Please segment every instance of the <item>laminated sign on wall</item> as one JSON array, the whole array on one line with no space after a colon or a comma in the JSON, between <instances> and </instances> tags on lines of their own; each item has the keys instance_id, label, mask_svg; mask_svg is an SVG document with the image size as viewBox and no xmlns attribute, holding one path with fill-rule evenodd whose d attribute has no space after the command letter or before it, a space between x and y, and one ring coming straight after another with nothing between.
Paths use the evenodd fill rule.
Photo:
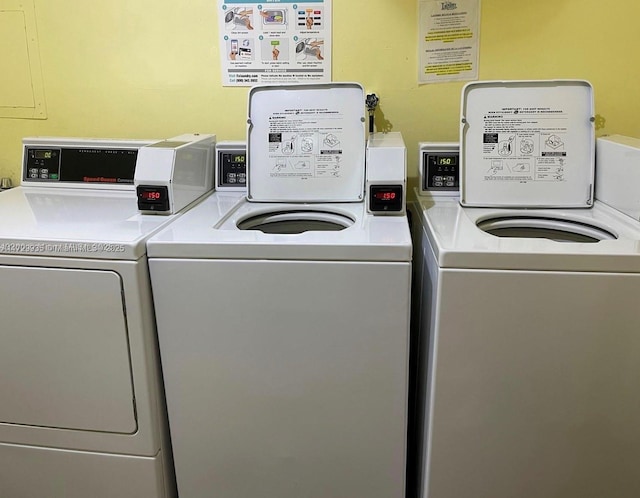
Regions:
<instances>
[{"instance_id":1,"label":"laminated sign on wall","mask_svg":"<svg viewBox=\"0 0 640 498\"><path fill-rule=\"evenodd\" d=\"M476 80L478 76L479 24L480 0L419 0L419 66L418 83L442 82L468 80Z\"/></svg>"},{"instance_id":2,"label":"laminated sign on wall","mask_svg":"<svg viewBox=\"0 0 640 498\"><path fill-rule=\"evenodd\" d=\"M239 0L218 0L219 34L219 43L224 86L251 86L259 84L301 83L331 82L331 0L308 0L301 2L290 0L280 0L276 3L255 2Z\"/></svg>"}]
</instances>

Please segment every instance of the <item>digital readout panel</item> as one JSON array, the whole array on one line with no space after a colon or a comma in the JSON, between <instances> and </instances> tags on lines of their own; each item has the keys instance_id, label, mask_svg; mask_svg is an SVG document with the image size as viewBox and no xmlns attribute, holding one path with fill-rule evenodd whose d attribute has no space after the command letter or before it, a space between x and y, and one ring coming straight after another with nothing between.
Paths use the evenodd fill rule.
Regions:
<instances>
[{"instance_id":1,"label":"digital readout panel","mask_svg":"<svg viewBox=\"0 0 640 498\"><path fill-rule=\"evenodd\" d=\"M119 184L133 184L137 157L137 150L131 149L105 148L52 148L30 147L26 149L23 180L34 181L84 183Z\"/></svg>"}]
</instances>

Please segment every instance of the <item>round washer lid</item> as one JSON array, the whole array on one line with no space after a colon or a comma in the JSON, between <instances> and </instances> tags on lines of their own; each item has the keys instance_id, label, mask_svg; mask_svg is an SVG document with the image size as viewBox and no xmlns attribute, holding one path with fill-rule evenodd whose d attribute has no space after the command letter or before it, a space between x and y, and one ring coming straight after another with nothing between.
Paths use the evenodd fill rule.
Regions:
<instances>
[{"instance_id":1,"label":"round washer lid","mask_svg":"<svg viewBox=\"0 0 640 498\"><path fill-rule=\"evenodd\" d=\"M364 106L364 91L361 85L354 83L320 84L280 86L260 86L252 88L249 96L247 143L248 200L262 202L350 202L362 200L364 189L366 124Z\"/></svg>"},{"instance_id":2,"label":"round washer lid","mask_svg":"<svg viewBox=\"0 0 640 498\"><path fill-rule=\"evenodd\" d=\"M545 80L541 81L493 81L468 83L462 90L460 144L461 202L462 206L493 207L591 207L593 200L595 161L595 150L593 89L588 82L579 80Z\"/></svg>"}]
</instances>

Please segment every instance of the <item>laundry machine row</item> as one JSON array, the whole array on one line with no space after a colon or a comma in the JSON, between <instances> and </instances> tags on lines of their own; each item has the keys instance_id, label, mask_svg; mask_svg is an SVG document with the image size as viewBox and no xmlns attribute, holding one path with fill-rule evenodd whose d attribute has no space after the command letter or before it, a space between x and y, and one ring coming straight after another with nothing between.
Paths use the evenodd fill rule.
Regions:
<instances>
[{"instance_id":1,"label":"laundry machine row","mask_svg":"<svg viewBox=\"0 0 640 498\"><path fill-rule=\"evenodd\" d=\"M329 497L403 498L405 493L411 239L404 207L406 149L399 133L378 134L365 141L364 91L360 85L345 83L256 87L250 91L247 145L247 196L229 208L213 195L148 240L148 253L178 490L181 498L263 496L324 498Z\"/></svg>"},{"instance_id":2,"label":"laundry machine row","mask_svg":"<svg viewBox=\"0 0 640 498\"><path fill-rule=\"evenodd\" d=\"M593 105L590 85L584 81L482 82L467 84L462 93L460 151L438 149L450 164L459 158L460 195L425 195L424 188L433 186L425 168L422 186L412 203L414 252L414 327L418 360L413 371L415 379L411 495L423 498L508 498L610 496L629 498L636 496L640 481L636 468L640 462L640 405L636 402L640 381L640 307L640 222L607 204L635 214L636 194L623 185L627 177L608 173L639 169L627 161L639 156L622 150L619 139L599 139L597 165L594 152ZM602 185L593 197L596 165Z\"/></svg>"},{"instance_id":3,"label":"laundry machine row","mask_svg":"<svg viewBox=\"0 0 640 498\"><path fill-rule=\"evenodd\" d=\"M145 244L147 238L176 220L189 204L211 191L214 136L184 135L168 141L61 139L24 139L23 148L22 185L0 195L0 341L0 497L84 498L89 497L170 498L176 494ZM162 182L156 171L151 179L142 174L149 151L165 156L153 165L166 174L169 215L163 216L142 214L138 212L136 188L157 188Z\"/></svg>"}]
</instances>

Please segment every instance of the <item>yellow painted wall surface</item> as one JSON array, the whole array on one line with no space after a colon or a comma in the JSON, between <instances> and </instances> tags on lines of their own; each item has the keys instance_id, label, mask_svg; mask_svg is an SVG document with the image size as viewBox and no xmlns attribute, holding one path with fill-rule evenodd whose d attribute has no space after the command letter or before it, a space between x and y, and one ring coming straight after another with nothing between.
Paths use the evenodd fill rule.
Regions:
<instances>
[{"instance_id":1,"label":"yellow painted wall surface","mask_svg":"<svg viewBox=\"0 0 640 498\"><path fill-rule=\"evenodd\" d=\"M148 138L164 138L187 132L217 133L219 139L244 139L247 88L222 88L217 40L217 2L213 0L150 0L95 2L76 0L34 0L47 120L0 118L0 176L10 176L18 182L22 136L62 136ZM481 0L480 79L519 79L578 78L590 80L595 87L596 111L605 120L598 135L616 133L640 137L640 101L637 97L640 74L640 39L638 29L640 2L629 0L613 3L600 0ZM333 0L333 80L359 82L382 98L376 118L381 128L402 132L409 149L409 176L417 177L417 142L425 140L457 140L460 91L463 83L417 85L417 0ZM11 68L0 73L0 78L11 78Z\"/></svg>"}]
</instances>

